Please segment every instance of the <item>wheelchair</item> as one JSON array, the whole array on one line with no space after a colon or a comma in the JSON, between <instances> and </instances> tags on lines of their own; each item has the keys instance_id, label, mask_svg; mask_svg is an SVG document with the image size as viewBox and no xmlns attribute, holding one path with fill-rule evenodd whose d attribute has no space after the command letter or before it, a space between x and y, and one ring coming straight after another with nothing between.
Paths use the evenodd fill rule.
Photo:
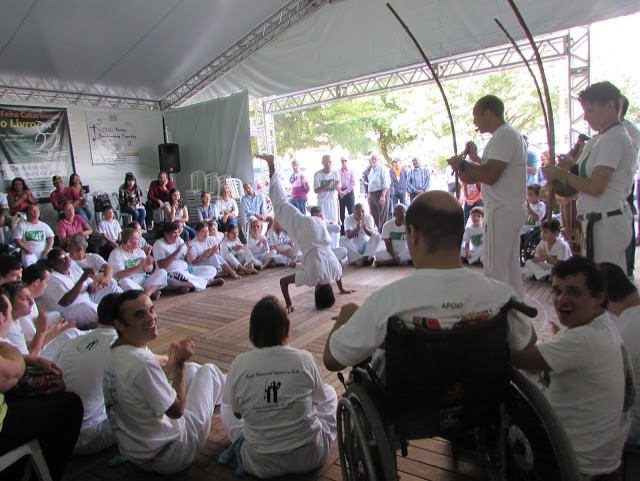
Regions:
<instances>
[{"instance_id":1,"label":"wheelchair","mask_svg":"<svg viewBox=\"0 0 640 481\"><path fill-rule=\"evenodd\" d=\"M520 260L521 266L524 266L527 260L532 259L534 256L536 247L540 243L541 239L541 230L540 226L535 226L526 233L521 235L520 250Z\"/></svg>"},{"instance_id":2,"label":"wheelchair","mask_svg":"<svg viewBox=\"0 0 640 481\"><path fill-rule=\"evenodd\" d=\"M475 454L486 468L491 480L577 480L581 478L570 442L553 411L540 390L510 364L510 353L506 341L508 310L514 308L533 316L537 310L516 301L510 301L497 316L482 323L473 323L448 330L411 329L396 316L389 320L384 346L384 383L369 363L354 368L346 385L346 391L338 405L338 443L343 479L347 481L398 481L396 450L400 449L403 457L408 456L408 441L438 436L450 440L455 457L458 439L471 440Z\"/></svg>"}]
</instances>

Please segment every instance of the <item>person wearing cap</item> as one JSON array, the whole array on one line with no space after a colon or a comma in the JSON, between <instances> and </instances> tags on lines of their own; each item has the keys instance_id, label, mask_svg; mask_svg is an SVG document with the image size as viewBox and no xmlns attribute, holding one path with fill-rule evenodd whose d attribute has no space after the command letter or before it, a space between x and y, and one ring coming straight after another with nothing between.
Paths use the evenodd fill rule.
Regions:
<instances>
[{"instance_id":1,"label":"person wearing cap","mask_svg":"<svg viewBox=\"0 0 640 481\"><path fill-rule=\"evenodd\" d=\"M67 201L71 201L75 212L85 220L89 222L86 212L80 208L81 200L76 190L75 189L64 186L64 181L60 175L54 175L52 180L55 190L50 193L50 197L51 203L55 210L62 214L63 204Z\"/></svg>"},{"instance_id":2,"label":"person wearing cap","mask_svg":"<svg viewBox=\"0 0 640 481\"><path fill-rule=\"evenodd\" d=\"M289 179L292 186L291 195L289 202L297 208L304 215L306 215L307 192L308 193L310 189L309 184L303 173L299 169L299 162L295 158L292 162L292 167L293 171Z\"/></svg>"},{"instance_id":3,"label":"person wearing cap","mask_svg":"<svg viewBox=\"0 0 640 481\"><path fill-rule=\"evenodd\" d=\"M127 172L125 175L125 182L119 187L119 197L120 211L131 215L133 221L139 222L141 226L146 226L145 220L146 218L146 210L142 200L143 195L141 190L137 185L136 178L132 172Z\"/></svg>"}]
</instances>

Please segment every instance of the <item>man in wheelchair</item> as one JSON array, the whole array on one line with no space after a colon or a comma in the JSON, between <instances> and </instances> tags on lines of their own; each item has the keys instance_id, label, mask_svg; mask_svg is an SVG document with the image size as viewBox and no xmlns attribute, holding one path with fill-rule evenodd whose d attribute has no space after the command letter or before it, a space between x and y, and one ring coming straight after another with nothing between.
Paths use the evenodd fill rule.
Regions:
<instances>
[{"instance_id":1,"label":"man in wheelchair","mask_svg":"<svg viewBox=\"0 0 640 481\"><path fill-rule=\"evenodd\" d=\"M459 249L464 231L464 213L454 197L443 191L430 191L419 195L411 204L406 213L407 245L416 270L411 275L390 284L375 292L360 306L351 303L342 307L332 331L326 342L323 359L328 370L337 371L356 365L374 354L385 338L387 331L387 320L393 315L399 316L407 325L431 329L449 329L460 323L474 323L490 319L516 294L513 288L501 282L485 277L482 273L465 268L461 263ZM517 312L511 311L508 315L508 327L507 340L512 351L517 351L533 346L537 338L529 319Z\"/></svg>"}]
</instances>

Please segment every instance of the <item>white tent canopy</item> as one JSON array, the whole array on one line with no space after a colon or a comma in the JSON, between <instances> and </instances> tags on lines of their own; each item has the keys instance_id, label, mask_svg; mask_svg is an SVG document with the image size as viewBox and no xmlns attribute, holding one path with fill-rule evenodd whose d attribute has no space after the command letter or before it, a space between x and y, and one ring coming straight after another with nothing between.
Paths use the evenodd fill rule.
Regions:
<instances>
[{"instance_id":1,"label":"white tent canopy","mask_svg":"<svg viewBox=\"0 0 640 481\"><path fill-rule=\"evenodd\" d=\"M10 0L3 2L0 18L0 85L28 89L79 93L151 100L160 100L237 42L250 31L289 2L285 0L88 0L63 0L41 1ZM419 62L420 58L407 36L385 6L385 0L331 0L189 99L187 103L194 103L248 89L252 96L261 96L289 93ZM432 61L442 57L507 43L492 20L497 17L516 38L524 38L506 0L392 0L392 4L414 33ZM534 36L640 11L639 0L518 0L518 5Z\"/></svg>"}]
</instances>

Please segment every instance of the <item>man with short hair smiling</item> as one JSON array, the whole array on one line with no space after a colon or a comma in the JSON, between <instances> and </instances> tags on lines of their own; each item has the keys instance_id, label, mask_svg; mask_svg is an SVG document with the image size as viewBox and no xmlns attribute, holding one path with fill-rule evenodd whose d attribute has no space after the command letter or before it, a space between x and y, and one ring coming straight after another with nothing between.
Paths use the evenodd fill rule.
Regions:
<instances>
[{"instance_id":1,"label":"man with short hair smiling","mask_svg":"<svg viewBox=\"0 0 640 481\"><path fill-rule=\"evenodd\" d=\"M381 238L380 234L375 228L373 217L365 213L363 204L359 203L354 206L353 213L346 218L344 222L345 236L340 238L340 246L346 249L349 262L355 264L359 267L373 262L373 257L378 248Z\"/></svg>"},{"instance_id":2,"label":"man with short hair smiling","mask_svg":"<svg viewBox=\"0 0 640 481\"><path fill-rule=\"evenodd\" d=\"M571 442L581 474L593 476L610 474L619 467L623 447L629 428L634 389L628 381L634 377L624 364L626 355L621 339L604 308L607 302L606 285L603 273L597 265L584 257L576 256L555 265L552 271L552 297L554 308L560 322L565 328L547 341L512 354L514 366L521 369L543 372L541 377L548 385L545 394L557 415Z\"/></svg>"},{"instance_id":3,"label":"man with short hair smiling","mask_svg":"<svg viewBox=\"0 0 640 481\"><path fill-rule=\"evenodd\" d=\"M263 194L255 191L252 184L250 182L246 182L243 186L245 193L241 200L244 211L245 217L247 220L252 216L263 222L272 222L272 218L266 214L265 200Z\"/></svg>"},{"instance_id":4,"label":"man with short hair smiling","mask_svg":"<svg viewBox=\"0 0 640 481\"><path fill-rule=\"evenodd\" d=\"M120 450L127 458L142 469L163 474L170 474L188 468L205 445L209 433L215 406L221 402L225 379L221 371L213 364L198 365L188 362L195 352L194 342L188 338L171 343L164 371L157 358L148 348L148 344L158 337L157 318L153 303L146 293L134 290L120 294L113 307L113 324L118 333L118 338L109 351L105 366L103 387L106 411L116 436ZM233 414L225 416L232 420Z\"/></svg>"}]
</instances>

